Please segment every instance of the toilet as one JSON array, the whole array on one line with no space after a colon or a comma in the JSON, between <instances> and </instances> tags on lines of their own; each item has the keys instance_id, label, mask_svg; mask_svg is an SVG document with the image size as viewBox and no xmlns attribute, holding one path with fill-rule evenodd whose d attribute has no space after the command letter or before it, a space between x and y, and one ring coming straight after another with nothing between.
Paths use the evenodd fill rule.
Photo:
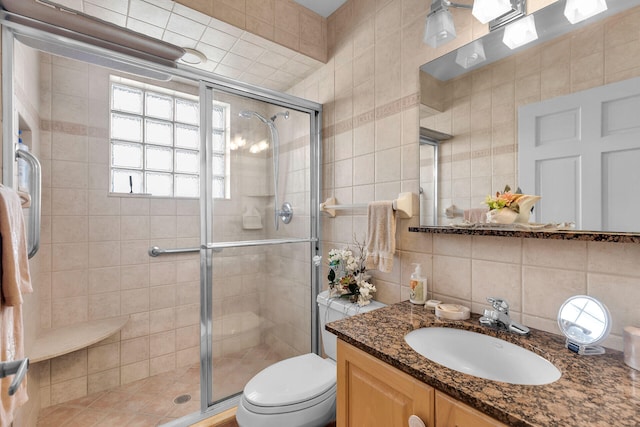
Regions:
<instances>
[{"instance_id":1,"label":"toilet","mask_svg":"<svg viewBox=\"0 0 640 427\"><path fill-rule=\"evenodd\" d=\"M346 317L380 308L386 305L372 300L369 305L361 307L342 298L330 298L328 290L320 293L317 299L324 352L329 357L325 359L313 353L305 354L280 361L266 368L257 374L246 384L236 412L236 421L240 427L323 427L335 419L336 401L336 353L337 337L324 329L325 324Z\"/></svg>"}]
</instances>

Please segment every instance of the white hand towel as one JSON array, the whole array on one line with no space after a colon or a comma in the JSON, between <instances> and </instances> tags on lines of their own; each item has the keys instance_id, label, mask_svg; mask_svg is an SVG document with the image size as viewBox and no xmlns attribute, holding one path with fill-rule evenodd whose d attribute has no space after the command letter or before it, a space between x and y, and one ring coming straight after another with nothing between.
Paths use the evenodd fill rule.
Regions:
<instances>
[{"instance_id":1,"label":"white hand towel","mask_svg":"<svg viewBox=\"0 0 640 427\"><path fill-rule=\"evenodd\" d=\"M30 277L24 220L20 199L17 193L11 189L0 184L0 356L2 362L18 360L24 358L24 343L22 313L22 294L32 292ZM8 396L8 388L15 376L8 376L0 380L0 427L12 425L16 409L28 400L26 381L26 376L21 385L13 396Z\"/></svg>"},{"instance_id":2,"label":"white hand towel","mask_svg":"<svg viewBox=\"0 0 640 427\"><path fill-rule=\"evenodd\" d=\"M0 184L0 260L0 289L1 293L0 306L14 306L22 304L22 293L32 292L29 267L24 219L20 198L15 191Z\"/></svg>"},{"instance_id":3,"label":"white hand towel","mask_svg":"<svg viewBox=\"0 0 640 427\"><path fill-rule=\"evenodd\" d=\"M393 265L393 257L395 252L396 216L392 201L380 201L368 203L368 228L366 248L367 253L366 260L366 267L369 269L376 269L382 272L391 272Z\"/></svg>"}]
</instances>

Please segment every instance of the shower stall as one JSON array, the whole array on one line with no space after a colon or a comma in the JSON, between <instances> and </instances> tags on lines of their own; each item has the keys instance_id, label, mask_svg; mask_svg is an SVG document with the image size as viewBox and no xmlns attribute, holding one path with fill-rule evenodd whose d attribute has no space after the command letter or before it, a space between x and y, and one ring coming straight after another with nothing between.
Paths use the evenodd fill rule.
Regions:
<instances>
[{"instance_id":1,"label":"shower stall","mask_svg":"<svg viewBox=\"0 0 640 427\"><path fill-rule=\"evenodd\" d=\"M234 406L246 382L262 368L285 358L318 350L317 317L314 298L318 291L318 270L311 260L318 253L321 106L303 99L220 78L186 67L172 67L120 54L22 24L3 21L3 184L14 187L17 182L15 156L18 128L43 166L41 248L32 261L34 294L25 301L25 355L47 353L38 347L52 331L68 333L121 318L126 324L104 339L89 339L85 347L41 357L29 368L30 408L31 412L93 396L128 396L124 390L149 391L149 397L172 392L171 399L189 394L193 404L189 422ZM178 389L183 376L198 376L199 389ZM165 423L185 415L184 411L164 414ZM171 106L173 116L162 117L164 104Z\"/></svg>"}]
</instances>

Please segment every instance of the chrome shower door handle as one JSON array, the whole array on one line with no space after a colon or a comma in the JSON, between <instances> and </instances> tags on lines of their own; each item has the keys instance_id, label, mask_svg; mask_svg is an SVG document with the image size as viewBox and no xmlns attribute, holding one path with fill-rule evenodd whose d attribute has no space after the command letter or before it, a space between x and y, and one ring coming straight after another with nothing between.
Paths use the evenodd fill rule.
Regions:
<instances>
[{"instance_id":1,"label":"chrome shower door handle","mask_svg":"<svg viewBox=\"0 0 640 427\"><path fill-rule=\"evenodd\" d=\"M31 211L29 216L28 233L28 258L30 259L36 254L39 249L40 243L41 215L41 188L42 183L41 172L41 166L39 161L34 155L27 151L23 150L16 150L16 158L23 158L29 165L30 171L29 184L32 202L31 207Z\"/></svg>"}]
</instances>

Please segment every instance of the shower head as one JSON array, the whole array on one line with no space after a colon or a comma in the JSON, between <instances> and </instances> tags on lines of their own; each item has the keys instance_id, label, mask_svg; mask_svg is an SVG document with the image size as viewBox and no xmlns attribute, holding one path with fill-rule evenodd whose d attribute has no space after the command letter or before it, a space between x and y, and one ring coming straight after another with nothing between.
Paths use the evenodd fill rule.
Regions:
<instances>
[{"instance_id":1,"label":"shower head","mask_svg":"<svg viewBox=\"0 0 640 427\"><path fill-rule=\"evenodd\" d=\"M244 110L239 113L239 116L246 119L251 119L249 118L255 117L262 121L263 123L267 124L268 120L264 117L258 113L253 111L248 110Z\"/></svg>"},{"instance_id":2,"label":"shower head","mask_svg":"<svg viewBox=\"0 0 640 427\"><path fill-rule=\"evenodd\" d=\"M270 120L273 122L275 121L278 116L282 116L286 119L290 118L289 117L289 111L285 111L283 112L279 112L272 116Z\"/></svg>"}]
</instances>

